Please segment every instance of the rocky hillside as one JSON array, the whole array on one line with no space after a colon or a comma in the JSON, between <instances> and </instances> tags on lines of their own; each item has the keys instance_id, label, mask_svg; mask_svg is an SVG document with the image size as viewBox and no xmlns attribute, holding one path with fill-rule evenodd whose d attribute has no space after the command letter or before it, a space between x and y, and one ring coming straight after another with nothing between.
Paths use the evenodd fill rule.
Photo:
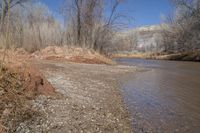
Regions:
<instances>
[{"instance_id":1,"label":"rocky hillside","mask_svg":"<svg viewBox=\"0 0 200 133\"><path fill-rule=\"evenodd\" d=\"M137 34L138 43L138 47L145 47L152 46L150 45L156 46L158 42L158 40L161 36L160 35L161 27L158 25L151 25L153 26L148 26L142 27L135 29L135 31Z\"/></svg>"},{"instance_id":2,"label":"rocky hillside","mask_svg":"<svg viewBox=\"0 0 200 133\"><path fill-rule=\"evenodd\" d=\"M160 33L162 29L162 26L158 25L153 25L149 26L146 26L140 27L126 31L125 31L118 33L117 38L122 38L120 39L126 40L125 43L119 45L127 45L127 50L129 50L130 52L131 45L135 45L135 48L138 50L143 50L147 51L151 50L155 50L155 47L160 44L162 38Z\"/></svg>"}]
</instances>

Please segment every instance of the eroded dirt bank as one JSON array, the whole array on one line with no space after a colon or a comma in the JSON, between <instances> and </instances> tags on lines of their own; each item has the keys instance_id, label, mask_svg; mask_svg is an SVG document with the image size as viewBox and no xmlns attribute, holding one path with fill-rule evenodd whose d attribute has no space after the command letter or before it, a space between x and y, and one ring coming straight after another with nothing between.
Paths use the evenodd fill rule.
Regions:
<instances>
[{"instance_id":1,"label":"eroded dirt bank","mask_svg":"<svg viewBox=\"0 0 200 133\"><path fill-rule=\"evenodd\" d=\"M124 106L120 91L117 86L117 77L121 75L130 72L136 71L136 67L120 66L92 65L86 64L69 63L69 62L64 63L60 63L51 61L38 61L36 64L39 68L46 76L50 83L55 87L56 91L63 95L58 99L49 98L42 96L35 101L39 101L39 104L44 111L46 115L46 120L39 124L32 127L27 128L23 127L24 130L29 130L32 132L48 132L52 133L75 132L79 133L82 132L100 132L123 133L127 133L132 132L129 117L127 112Z\"/></svg>"}]
</instances>

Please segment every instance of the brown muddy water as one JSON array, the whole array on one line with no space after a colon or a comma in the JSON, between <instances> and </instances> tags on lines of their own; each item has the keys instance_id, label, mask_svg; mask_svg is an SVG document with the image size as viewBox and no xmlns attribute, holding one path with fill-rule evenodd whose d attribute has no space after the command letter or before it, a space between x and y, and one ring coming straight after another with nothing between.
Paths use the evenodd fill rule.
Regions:
<instances>
[{"instance_id":1,"label":"brown muddy water","mask_svg":"<svg viewBox=\"0 0 200 133\"><path fill-rule=\"evenodd\" d=\"M120 84L125 103L131 116L133 131L137 133L149 132L158 133L200 133L200 63L188 62L165 61L155 60L133 59L116 59L117 62L124 65L135 65L139 67L144 69L143 71L127 75L120 79Z\"/></svg>"}]
</instances>

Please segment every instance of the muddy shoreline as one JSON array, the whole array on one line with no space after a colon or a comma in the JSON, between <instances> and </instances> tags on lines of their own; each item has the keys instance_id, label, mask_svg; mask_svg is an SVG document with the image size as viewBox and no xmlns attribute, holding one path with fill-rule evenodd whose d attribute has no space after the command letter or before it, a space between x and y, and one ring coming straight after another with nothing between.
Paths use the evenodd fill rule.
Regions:
<instances>
[{"instance_id":1,"label":"muddy shoreline","mask_svg":"<svg viewBox=\"0 0 200 133\"><path fill-rule=\"evenodd\" d=\"M121 66L95 65L87 64L69 63L71 62L60 63L52 61L37 61L35 64L39 67L40 71L44 74L49 82L55 87L56 91L62 95L60 98L54 98L40 97L36 100L42 108L45 113L46 118L39 125L36 121L32 126L27 128L23 127L24 130L34 132L46 132L53 133L55 132L60 133L68 131L71 132L109 132L130 133L134 131L132 131L130 118L123 102L123 99L120 90L118 86L118 78L123 75L128 73L137 71L137 67Z\"/></svg>"}]
</instances>

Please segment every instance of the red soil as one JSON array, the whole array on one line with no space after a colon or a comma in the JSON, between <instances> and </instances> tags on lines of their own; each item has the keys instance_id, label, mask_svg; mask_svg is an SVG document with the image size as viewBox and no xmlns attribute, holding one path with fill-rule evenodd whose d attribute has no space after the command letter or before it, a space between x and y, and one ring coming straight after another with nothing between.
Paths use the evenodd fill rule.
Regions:
<instances>
[{"instance_id":1,"label":"red soil","mask_svg":"<svg viewBox=\"0 0 200 133\"><path fill-rule=\"evenodd\" d=\"M17 70L21 77L22 77L23 81L23 85L25 89L31 97L37 95L54 95L55 93L55 91L51 84L45 79L44 75L39 72L37 68L32 65L30 65L25 67L24 67Z\"/></svg>"},{"instance_id":2,"label":"red soil","mask_svg":"<svg viewBox=\"0 0 200 133\"><path fill-rule=\"evenodd\" d=\"M44 95L53 95L55 94L55 90L52 86L46 79L36 66L31 63L31 57L29 54L22 50L19 50L15 51L7 51L6 53L4 67L8 69L11 73L16 73L20 76L21 80L20 82L22 82L23 86L24 87L26 92L28 92L29 95L30 93L30 97L41 94ZM0 57L3 57L3 54L0 50Z\"/></svg>"}]
</instances>

